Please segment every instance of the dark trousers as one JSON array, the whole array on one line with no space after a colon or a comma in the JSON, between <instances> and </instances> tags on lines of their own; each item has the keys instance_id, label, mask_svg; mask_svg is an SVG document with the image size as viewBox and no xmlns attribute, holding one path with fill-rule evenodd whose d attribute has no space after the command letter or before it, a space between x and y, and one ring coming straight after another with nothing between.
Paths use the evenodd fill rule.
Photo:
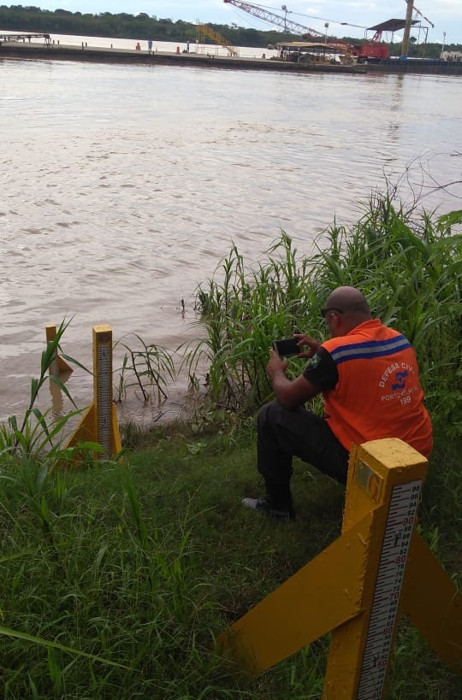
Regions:
<instances>
[{"instance_id":1,"label":"dark trousers","mask_svg":"<svg viewBox=\"0 0 462 700\"><path fill-rule=\"evenodd\" d=\"M262 407L258 416L257 462L258 470L264 478L268 499L274 507L285 509L291 508L292 502L290 488L290 480L292 473L292 457L296 456L340 482L346 484L349 454L332 432L324 419L305 408L289 411L276 401Z\"/></svg>"}]
</instances>

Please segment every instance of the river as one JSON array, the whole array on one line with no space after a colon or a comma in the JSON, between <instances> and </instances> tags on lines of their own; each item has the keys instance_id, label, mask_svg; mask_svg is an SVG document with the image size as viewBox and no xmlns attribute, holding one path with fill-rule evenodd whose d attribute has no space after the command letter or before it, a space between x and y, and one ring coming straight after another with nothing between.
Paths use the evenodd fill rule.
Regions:
<instances>
[{"instance_id":1,"label":"river","mask_svg":"<svg viewBox=\"0 0 462 700\"><path fill-rule=\"evenodd\" d=\"M336 218L340 224L358 219L361 203L375 187L383 189L385 176L400 184L403 200L423 194L422 205L443 212L461 208L461 78L429 75L290 75L278 72L241 71L175 66L135 66L70 62L0 59L1 188L0 197L0 328L0 420L27 406L30 378L37 375L47 324L73 318L63 344L66 352L91 367L91 327L108 322L117 341L124 337L134 347L136 333L146 341L172 349L200 332L194 310L194 293L198 285L213 273L234 242L250 264L260 260L283 228L293 238L299 251L311 252L314 239ZM121 418L149 422L157 410L132 397L120 408ZM77 370L67 384L80 406L92 400L90 378ZM173 388L171 414L181 402L181 385ZM79 43L87 37L52 37L61 43ZM456 184L436 191L435 185Z\"/></svg>"}]
</instances>

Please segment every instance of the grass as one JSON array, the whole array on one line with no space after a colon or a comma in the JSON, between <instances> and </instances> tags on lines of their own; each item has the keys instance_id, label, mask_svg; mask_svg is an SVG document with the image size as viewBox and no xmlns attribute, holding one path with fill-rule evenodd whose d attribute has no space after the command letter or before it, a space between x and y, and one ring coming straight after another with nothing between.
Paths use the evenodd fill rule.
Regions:
<instances>
[{"instance_id":1,"label":"grass","mask_svg":"<svg viewBox=\"0 0 462 700\"><path fill-rule=\"evenodd\" d=\"M156 430L152 435L141 437L137 448L128 452L124 464L100 463L81 472L49 473L40 488L48 507L45 519L31 506L30 496L13 468L5 468L0 478L1 576L1 617L2 653L0 670L5 698L192 698L286 698L295 700L320 697L329 638L322 639L254 680L240 675L238 670L213 652L213 638L327 546L340 532L344 489L299 462L296 466L293 486L298 518L293 524L276 524L240 507L241 495L257 495L262 491L256 475L253 420L233 427L224 419L196 434L187 426ZM434 456L421 510L422 532L456 581L460 581L460 539L462 512L459 478L454 469L458 458L457 443L447 443ZM403 622L397 639L388 698L454 699L462 695L462 678L444 667L415 631Z\"/></svg>"}]
</instances>

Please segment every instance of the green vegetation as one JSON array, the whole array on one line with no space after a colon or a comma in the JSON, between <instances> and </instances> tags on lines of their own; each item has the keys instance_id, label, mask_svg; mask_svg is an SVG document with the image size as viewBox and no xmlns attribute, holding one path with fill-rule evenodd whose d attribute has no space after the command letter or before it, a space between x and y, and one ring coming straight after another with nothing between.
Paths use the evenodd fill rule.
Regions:
<instances>
[{"instance_id":1,"label":"green vegetation","mask_svg":"<svg viewBox=\"0 0 462 700\"><path fill-rule=\"evenodd\" d=\"M32 484L20 466L2 468L0 517L2 533L1 576L1 675L5 698L92 698L161 698L167 700L207 698L258 698L270 700L298 700L319 697L329 639L322 639L256 679L247 679L213 653L213 638L328 545L340 532L343 492L340 486L297 463L293 485L299 519L282 527L240 507L240 498L261 492L254 473L254 439L252 426L229 427L229 416L196 432L176 425L174 433L160 429L126 453L124 464L104 463L75 472L42 474ZM457 444L439 437L421 511L422 530L448 571L460 582L462 499ZM432 700L461 697L462 678L445 667L411 627L402 622L397 640L388 697ZM44 519L34 505L38 503L47 515Z\"/></svg>"},{"instance_id":2,"label":"green vegetation","mask_svg":"<svg viewBox=\"0 0 462 700\"><path fill-rule=\"evenodd\" d=\"M135 349L128 345L126 337L117 342L114 347L120 345L124 348L125 352L120 369L116 370L117 374L117 383L114 400L119 403L126 399L127 391L135 389L145 402L153 398L159 403L167 397L168 380L174 380L175 372L175 365L171 354L167 351L154 344L146 344L138 334L129 334L137 341L141 349Z\"/></svg>"},{"instance_id":3,"label":"green vegetation","mask_svg":"<svg viewBox=\"0 0 462 700\"><path fill-rule=\"evenodd\" d=\"M108 12L99 14L73 13L65 10L47 11L35 7L13 6L9 7L2 5L0 9L0 27L5 30L15 30L50 33L148 40L171 42L195 42L197 35L197 25L179 20L175 22L170 19L150 17L143 12L135 16L127 13L113 14ZM239 46L264 47L290 37L287 33L280 33L273 30L267 31L260 31L250 28L214 24L210 23L210 27L222 35L232 44ZM213 43L211 39L201 36L201 43Z\"/></svg>"},{"instance_id":4,"label":"green vegetation","mask_svg":"<svg viewBox=\"0 0 462 700\"><path fill-rule=\"evenodd\" d=\"M32 383L31 404L22 423L12 419L0 429L0 630L1 644L0 673L4 698L70 699L137 698L212 700L231 698L275 700L315 700L321 692L329 639L324 638L255 679L243 677L233 665L213 652L216 636L339 536L342 516L343 488L304 464L296 464L293 487L298 519L289 524L274 523L240 506L241 496L261 493L255 470L254 408L270 395L263 372L269 341L298 327L317 335L324 332L319 309L331 289L340 284L360 285L383 320L402 329L416 345L435 429L435 447L420 512L420 530L459 587L461 579L462 512L461 447L461 297L462 261L461 210L437 218L395 205L390 196L373 195L361 220L349 230L335 223L318 243L319 249L310 257L300 256L285 233L256 270L246 270L243 258L234 247L214 278L197 291L207 337L184 356L194 385L198 383L198 361L209 366L207 395L200 411L186 424L166 425L144 435L132 425L123 428L124 461L97 461L97 445L85 444L80 469L63 469L72 458L61 444L62 426L48 425L34 407L36 393L45 380L65 326L43 355L39 379ZM462 697L462 677L446 668L404 619L398 631L387 699L446 700ZM170 372L170 364L151 346L144 347L156 392L159 368ZM140 376L139 356L126 349Z\"/></svg>"},{"instance_id":5,"label":"green vegetation","mask_svg":"<svg viewBox=\"0 0 462 700\"><path fill-rule=\"evenodd\" d=\"M113 14L108 12L97 14L75 12L59 9L54 11L42 10L38 7L17 5L10 6L0 5L0 28L5 30L106 37L176 42L196 41L197 35L196 25L180 20L175 22L168 18L164 19L142 13L135 16L127 13ZM242 27L236 24L226 25L208 23L209 27L223 36L234 46L260 47L264 48L285 41L292 41L301 38L282 31L269 30L265 31ZM437 43L411 44L408 53L410 57L440 58L441 44ZM390 44L390 55L400 55L400 44ZM447 51L462 51L462 45L451 44L445 47ZM354 44L360 43L357 38L339 37ZM201 38L201 43L213 43L209 38Z\"/></svg>"},{"instance_id":6,"label":"green vegetation","mask_svg":"<svg viewBox=\"0 0 462 700\"><path fill-rule=\"evenodd\" d=\"M462 347L461 324L462 284L462 236L452 232L462 223L462 211L454 211L435 220L427 213L397 205L391 193L373 195L359 221L351 229L335 224L318 240L318 251L309 257L299 255L285 232L270 250L268 259L255 270L246 270L245 263L235 247L223 263L220 275L201 286L198 295L207 335L188 356L190 375L197 359L208 366L208 389L212 400L224 407L251 411L268 398L270 390L265 371L268 349L274 339L289 336L296 329L321 338L327 332L319 311L331 290L340 285L351 285L360 288L369 300L372 310L385 324L397 327L407 336L416 349L428 405L435 421L440 421L451 435L462 435ZM290 366L296 374L301 370L296 360Z\"/></svg>"}]
</instances>

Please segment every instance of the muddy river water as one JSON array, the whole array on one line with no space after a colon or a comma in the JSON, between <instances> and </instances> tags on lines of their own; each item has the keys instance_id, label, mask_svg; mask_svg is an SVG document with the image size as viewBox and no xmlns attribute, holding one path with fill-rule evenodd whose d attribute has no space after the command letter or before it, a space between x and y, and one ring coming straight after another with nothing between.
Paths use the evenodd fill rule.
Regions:
<instances>
[{"instance_id":1,"label":"muddy river water","mask_svg":"<svg viewBox=\"0 0 462 700\"><path fill-rule=\"evenodd\" d=\"M193 305L196 286L211 276L234 242L250 265L260 260L283 228L294 239L299 252L310 252L314 240L335 218L342 224L359 218L360 204L374 187L384 188L385 177L400 184L404 200L420 194L423 206L443 212L461 208L462 130L462 80L458 77L407 75L287 75L282 73L161 66L157 67L0 59L0 263L0 420L27 406L30 378L37 375L47 324L73 318L63 342L65 351L91 367L91 334L93 325L109 323L116 341L124 337L135 346L132 334L171 349L200 333ZM78 404L85 405L91 398L91 379L77 370L67 384ZM154 409L131 397L121 409L122 418L149 422ZM181 386L173 388L175 406L181 405ZM455 182L442 190L435 187Z\"/></svg>"}]
</instances>

